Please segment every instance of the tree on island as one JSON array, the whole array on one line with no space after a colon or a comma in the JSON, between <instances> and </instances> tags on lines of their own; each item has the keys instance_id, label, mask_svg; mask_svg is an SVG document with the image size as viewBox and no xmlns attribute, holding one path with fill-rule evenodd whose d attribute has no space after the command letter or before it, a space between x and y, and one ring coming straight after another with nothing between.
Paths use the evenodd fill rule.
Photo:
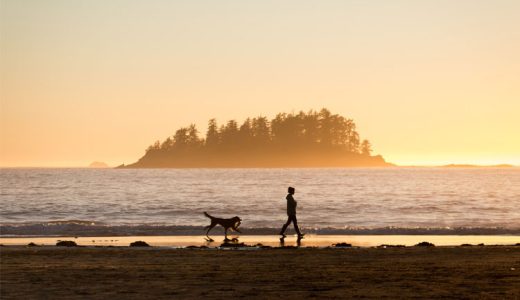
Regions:
<instances>
[{"instance_id":1,"label":"tree on island","mask_svg":"<svg viewBox=\"0 0 520 300\"><path fill-rule=\"evenodd\" d=\"M333 114L325 108L319 111L312 110L306 113L302 111L298 113L280 113L270 121L265 117L248 118L240 125L234 120L230 120L219 126L216 119L209 120L205 138L201 138L195 125L178 129L173 136L166 138L163 142L157 141L146 149L145 155L137 162L125 167L328 167L351 166L384 166L388 165L381 156L371 156L372 149L369 141L364 139L361 143L354 121L337 114Z\"/></svg>"}]
</instances>

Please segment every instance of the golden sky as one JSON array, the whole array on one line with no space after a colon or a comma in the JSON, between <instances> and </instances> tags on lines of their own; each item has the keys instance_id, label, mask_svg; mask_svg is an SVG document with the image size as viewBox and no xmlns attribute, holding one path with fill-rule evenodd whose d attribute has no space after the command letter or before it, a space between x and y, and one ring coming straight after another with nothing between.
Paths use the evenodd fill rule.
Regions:
<instances>
[{"instance_id":1,"label":"golden sky","mask_svg":"<svg viewBox=\"0 0 520 300\"><path fill-rule=\"evenodd\" d=\"M426 165L456 163L494 164L505 163L520 165L520 0L457 0L279 1L227 1L45 0L1 0L0 8L0 166L86 166L95 159L113 166L136 161L156 139L163 140L179 127L194 123L205 133L207 120L214 117L221 121L233 118L241 121L249 116L264 115L271 118L278 112L328 108L333 112L353 118L362 137L370 140L376 153L384 156L387 161L405 165Z\"/></svg>"}]
</instances>

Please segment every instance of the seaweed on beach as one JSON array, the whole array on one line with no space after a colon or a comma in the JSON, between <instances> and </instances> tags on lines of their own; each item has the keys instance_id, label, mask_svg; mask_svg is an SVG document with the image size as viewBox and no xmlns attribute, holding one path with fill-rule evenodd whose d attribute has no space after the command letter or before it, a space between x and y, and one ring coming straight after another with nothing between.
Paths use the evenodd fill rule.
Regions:
<instances>
[{"instance_id":1,"label":"seaweed on beach","mask_svg":"<svg viewBox=\"0 0 520 300\"><path fill-rule=\"evenodd\" d=\"M189 249L208 249L208 247L206 246L197 246L191 245L184 248Z\"/></svg>"},{"instance_id":2,"label":"seaweed on beach","mask_svg":"<svg viewBox=\"0 0 520 300\"><path fill-rule=\"evenodd\" d=\"M128 246L133 247L149 247L151 246L147 243L143 241L137 241L133 242Z\"/></svg>"},{"instance_id":3,"label":"seaweed on beach","mask_svg":"<svg viewBox=\"0 0 520 300\"><path fill-rule=\"evenodd\" d=\"M351 248L352 246L352 244L343 242L339 243L338 243L331 245L335 248Z\"/></svg>"},{"instance_id":4,"label":"seaweed on beach","mask_svg":"<svg viewBox=\"0 0 520 300\"><path fill-rule=\"evenodd\" d=\"M407 246L403 245L399 245L401 244L395 245L387 244L383 244L381 245L376 247L379 248L404 248Z\"/></svg>"},{"instance_id":5,"label":"seaweed on beach","mask_svg":"<svg viewBox=\"0 0 520 300\"><path fill-rule=\"evenodd\" d=\"M244 244L246 243L240 242L242 243L234 242L227 242L227 241L223 243L218 247L223 248L239 248L246 247L251 248L255 246Z\"/></svg>"},{"instance_id":6,"label":"seaweed on beach","mask_svg":"<svg viewBox=\"0 0 520 300\"><path fill-rule=\"evenodd\" d=\"M421 242L415 245L417 247L434 247L436 246L432 243L426 241L422 241L424 242Z\"/></svg>"},{"instance_id":7,"label":"seaweed on beach","mask_svg":"<svg viewBox=\"0 0 520 300\"><path fill-rule=\"evenodd\" d=\"M76 242L72 241L58 241L56 244L56 246L63 247L76 247L78 246Z\"/></svg>"}]
</instances>

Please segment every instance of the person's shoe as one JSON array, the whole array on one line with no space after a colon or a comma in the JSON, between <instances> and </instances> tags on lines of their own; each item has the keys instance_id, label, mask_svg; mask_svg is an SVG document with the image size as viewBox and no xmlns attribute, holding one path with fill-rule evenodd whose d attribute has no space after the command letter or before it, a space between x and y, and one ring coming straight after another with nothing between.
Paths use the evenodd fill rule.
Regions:
<instances>
[{"instance_id":1,"label":"person's shoe","mask_svg":"<svg viewBox=\"0 0 520 300\"><path fill-rule=\"evenodd\" d=\"M286 237L286 235L284 234L279 234L281 235L281 239L287 238Z\"/></svg>"},{"instance_id":2,"label":"person's shoe","mask_svg":"<svg viewBox=\"0 0 520 300\"><path fill-rule=\"evenodd\" d=\"M298 239L300 239L304 238L305 234L299 234L298 237Z\"/></svg>"}]
</instances>

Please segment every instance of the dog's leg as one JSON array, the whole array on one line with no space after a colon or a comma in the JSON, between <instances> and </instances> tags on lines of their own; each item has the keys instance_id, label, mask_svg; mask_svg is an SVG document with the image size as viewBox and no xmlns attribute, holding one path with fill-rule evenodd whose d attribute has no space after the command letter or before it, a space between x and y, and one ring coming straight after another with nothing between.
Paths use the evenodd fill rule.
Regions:
<instances>
[{"instance_id":1,"label":"dog's leg","mask_svg":"<svg viewBox=\"0 0 520 300\"><path fill-rule=\"evenodd\" d=\"M209 224L211 225L204 227L207 228L206 236L208 241L212 242L213 240L213 239L209 237L209 234L210 230L216 226L217 225L213 223Z\"/></svg>"},{"instance_id":2,"label":"dog's leg","mask_svg":"<svg viewBox=\"0 0 520 300\"><path fill-rule=\"evenodd\" d=\"M223 241L229 241L228 236L227 238L227 233L228 229L226 226L225 231L225 240Z\"/></svg>"}]
</instances>

